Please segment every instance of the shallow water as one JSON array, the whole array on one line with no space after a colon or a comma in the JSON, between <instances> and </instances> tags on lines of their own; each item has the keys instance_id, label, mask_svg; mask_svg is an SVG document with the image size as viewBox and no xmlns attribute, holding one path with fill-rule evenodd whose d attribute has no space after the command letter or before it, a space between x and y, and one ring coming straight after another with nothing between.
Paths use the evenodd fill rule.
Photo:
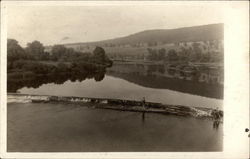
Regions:
<instances>
[{"instance_id":1,"label":"shallow water","mask_svg":"<svg viewBox=\"0 0 250 159\"><path fill-rule=\"evenodd\" d=\"M97 152L129 151L133 152L152 151L222 151L222 129L223 125L220 125L218 129L213 129L213 121L168 115L151 114L147 113L145 114L134 112L123 112L111 110L94 109L81 106L72 105L31 103L9 103L7 109L7 151L12 152Z\"/></svg>"}]
</instances>

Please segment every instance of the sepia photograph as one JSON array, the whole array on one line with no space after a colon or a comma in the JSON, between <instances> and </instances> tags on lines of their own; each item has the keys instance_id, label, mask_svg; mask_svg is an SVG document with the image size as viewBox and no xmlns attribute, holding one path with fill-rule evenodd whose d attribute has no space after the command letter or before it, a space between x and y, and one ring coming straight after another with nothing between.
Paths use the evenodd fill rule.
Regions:
<instances>
[{"instance_id":1,"label":"sepia photograph","mask_svg":"<svg viewBox=\"0 0 250 159\"><path fill-rule=\"evenodd\" d=\"M43 5L24 3L25 4L11 3L6 6L6 83L6 151L11 153L44 152L223 152L225 107L224 100L225 67L224 40L225 21L223 10L220 5L204 4L193 5L187 3L175 5L174 3L164 4L139 4L125 5L121 3L103 2L94 4L90 2L82 5Z\"/></svg>"}]
</instances>

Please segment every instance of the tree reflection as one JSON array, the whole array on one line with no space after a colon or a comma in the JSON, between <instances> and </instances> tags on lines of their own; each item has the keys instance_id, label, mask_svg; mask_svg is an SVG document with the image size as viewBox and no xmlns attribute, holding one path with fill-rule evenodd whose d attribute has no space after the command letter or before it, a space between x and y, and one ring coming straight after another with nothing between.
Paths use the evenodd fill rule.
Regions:
<instances>
[{"instance_id":1,"label":"tree reflection","mask_svg":"<svg viewBox=\"0 0 250 159\"><path fill-rule=\"evenodd\" d=\"M208 67L204 66L195 67L187 64L151 64L153 63L147 64L121 63L117 63L107 70L107 75L123 79L130 82L140 85L144 87L160 89L167 89L185 93L193 94L206 97L212 98L223 99L223 84L219 83L218 81L213 83L212 82L208 82L201 77L202 73L208 80L209 78L222 79L223 70L217 69L213 70Z\"/></svg>"},{"instance_id":2,"label":"tree reflection","mask_svg":"<svg viewBox=\"0 0 250 159\"><path fill-rule=\"evenodd\" d=\"M105 70L103 70L93 73L86 73L88 72L82 73L76 73L78 74L72 73L65 73L57 74L59 73L41 76L35 76L28 79L22 79L8 78L7 83L7 92L18 92L16 91L24 87L31 88L37 88L41 86L42 84L46 84L50 83L59 84L59 85L69 80L72 82L76 82L77 81L81 82L87 79L91 79L93 78L98 82L103 80L105 76Z\"/></svg>"},{"instance_id":3,"label":"tree reflection","mask_svg":"<svg viewBox=\"0 0 250 159\"><path fill-rule=\"evenodd\" d=\"M97 81L98 83L98 81L102 81L104 79L105 75L106 74L102 74L98 73L100 74L95 74L94 78L96 82Z\"/></svg>"}]
</instances>

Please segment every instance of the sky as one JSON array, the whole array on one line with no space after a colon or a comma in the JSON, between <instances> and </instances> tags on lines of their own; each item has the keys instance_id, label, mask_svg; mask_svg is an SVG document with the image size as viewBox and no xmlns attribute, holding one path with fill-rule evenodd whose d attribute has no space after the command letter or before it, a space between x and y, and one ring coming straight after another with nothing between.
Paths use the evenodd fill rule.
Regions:
<instances>
[{"instance_id":1,"label":"sky","mask_svg":"<svg viewBox=\"0 0 250 159\"><path fill-rule=\"evenodd\" d=\"M137 4L129 5L118 4L114 5L110 2L105 5L92 5L72 6L52 5L48 6L44 5L7 5L7 37L12 38L17 40L21 46L26 46L27 43L36 40L40 41L45 45L50 45L66 43L81 42L86 42L103 40L125 36L142 31L152 29L170 29L184 27L217 23L223 23L222 9L218 4L212 5L206 5L198 3L194 5L193 3L178 4L170 3L166 5L151 4L135 5Z\"/></svg>"}]
</instances>

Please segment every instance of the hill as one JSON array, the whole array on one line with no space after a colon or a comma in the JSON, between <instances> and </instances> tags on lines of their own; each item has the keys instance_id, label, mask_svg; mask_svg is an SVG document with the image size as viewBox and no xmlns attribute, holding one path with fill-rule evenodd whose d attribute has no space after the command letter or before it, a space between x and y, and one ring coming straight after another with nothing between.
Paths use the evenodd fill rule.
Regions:
<instances>
[{"instance_id":1,"label":"hill","mask_svg":"<svg viewBox=\"0 0 250 159\"><path fill-rule=\"evenodd\" d=\"M221 24L213 24L198 26L188 27L173 29L166 29L148 30L133 34L128 36L117 38L106 40L101 41L84 43L64 44L65 45L79 45L83 44L88 45L101 45L106 43L111 44L126 44L147 43L152 43L156 42L169 43L184 42L193 41L197 41L218 40L222 40L223 38L223 24L219 23Z\"/></svg>"}]
</instances>

